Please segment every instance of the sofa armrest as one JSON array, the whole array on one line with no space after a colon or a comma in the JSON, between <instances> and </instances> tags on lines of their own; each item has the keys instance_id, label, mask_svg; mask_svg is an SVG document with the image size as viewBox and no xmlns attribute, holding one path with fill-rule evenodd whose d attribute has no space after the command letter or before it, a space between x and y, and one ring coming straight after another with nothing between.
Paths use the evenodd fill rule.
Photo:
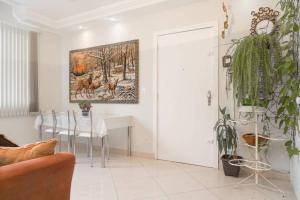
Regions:
<instances>
[{"instance_id":1,"label":"sofa armrest","mask_svg":"<svg viewBox=\"0 0 300 200\"><path fill-rule=\"evenodd\" d=\"M71 185L75 161L74 155L67 153L58 153L54 155L38 158L0 167L0 199L3 200L70 200L70 195Z\"/></svg>"}]
</instances>

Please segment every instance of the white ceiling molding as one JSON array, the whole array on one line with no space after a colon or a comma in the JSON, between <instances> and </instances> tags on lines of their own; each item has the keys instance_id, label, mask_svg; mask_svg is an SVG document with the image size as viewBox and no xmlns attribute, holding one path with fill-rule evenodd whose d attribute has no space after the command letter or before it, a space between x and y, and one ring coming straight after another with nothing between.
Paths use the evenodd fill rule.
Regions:
<instances>
[{"instance_id":1,"label":"white ceiling molding","mask_svg":"<svg viewBox=\"0 0 300 200\"><path fill-rule=\"evenodd\" d=\"M68 17L61 20L57 21L58 25L57 28L61 28L63 27L70 26L90 21L103 18L117 14L136 9L152 5L163 2L168 0L128 0L117 3L95 9L88 12L83 13L73 16Z\"/></svg>"},{"instance_id":2,"label":"white ceiling molding","mask_svg":"<svg viewBox=\"0 0 300 200\"><path fill-rule=\"evenodd\" d=\"M50 18L44 16L38 13L34 12L29 8L23 7L25 6L15 4L12 0L0 0L1 1L10 5L13 7L14 16L16 17L18 21L35 26L43 26L52 29L59 29L80 24L94 20L105 18L114 15L118 14L132 10L149 6L163 2L167 1L169 0L125 0L120 2L97 8L92 10L58 20L54 20Z\"/></svg>"},{"instance_id":3,"label":"white ceiling molding","mask_svg":"<svg viewBox=\"0 0 300 200\"><path fill-rule=\"evenodd\" d=\"M15 5L14 7L13 5L13 13L16 18L20 21L33 23L37 25L41 25L46 26L51 28L55 28L56 26L56 22L51 19L39 14L34 12L27 8L22 6Z\"/></svg>"}]
</instances>

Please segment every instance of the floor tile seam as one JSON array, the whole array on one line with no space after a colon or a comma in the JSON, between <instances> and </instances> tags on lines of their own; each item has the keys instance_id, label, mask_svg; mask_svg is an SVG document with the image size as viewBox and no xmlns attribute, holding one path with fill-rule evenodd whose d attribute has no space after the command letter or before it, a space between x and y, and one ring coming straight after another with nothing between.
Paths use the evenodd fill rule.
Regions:
<instances>
[{"instance_id":1,"label":"floor tile seam","mask_svg":"<svg viewBox=\"0 0 300 200\"><path fill-rule=\"evenodd\" d=\"M216 198L216 199L221 200L221 199L209 190L209 186L208 188L207 186L203 184L195 178L188 172L185 173L189 176L198 183L199 183L204 187L207 192Z\"/></svg>"},{"instance_id":2,"label":"floor tile seam","mask_svg":"<svg viewBox=\"0 0 300 200\"><path fill-rule=\"evenodd\" d=\"M116 186L115 180L112 174L111 167L109 167L110 176L111 176L113 184L117 199L118 200L120 199L118 190Z\"/></svg>"},{"instance_id":3,"label":"floor tile seam","mask_svg":"<svg viewBox=\"0 0 300 200\"><path fill-rule=\"evenodd\" d=\"M184 192L173 194L167 195L170 196L174 195L187 194L193 192L197 192L200 191L198 192L205 191L207 192L218 200L222 200L220 198L210 191L206 189L200 189L202 190L197 189L199 190L195 190Z\"/></svg>"}]
</instances>

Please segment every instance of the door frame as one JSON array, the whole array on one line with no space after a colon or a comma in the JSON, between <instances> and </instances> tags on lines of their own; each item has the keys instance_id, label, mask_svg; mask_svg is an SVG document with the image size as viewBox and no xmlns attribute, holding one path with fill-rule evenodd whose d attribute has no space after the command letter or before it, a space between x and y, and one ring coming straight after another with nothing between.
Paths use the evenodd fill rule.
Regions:
<instances>
[{"instance_id":1,"label":"door frame","mask_svg":"<svg viewBox=\"0 0 300 200\"><path fill-rule=\"evenodd\" d=\"M214 46L214 50L213 54L215 58L214 67L213 79L215 80L212 88L211 89L213 95L212 96L215 102L214 111L215 115L214 116L214 120L217 121L218 119L219 92L219 75L218 68L219 64L218 33L218 21L213 21L211 22L203 23L185 27L176 28L174 29L161 31L154 33L153 38L154 38L153 43L154 54L153 55L153 112L153 146L155 159L158 159L158 40L160 36L191 31L201 29L212 28L215 33ZM217 145L215 145L215 155L214 159L216 169L218 166L218 154ZM214 136L214 145L216 140ZM212 132L214 135L213 129Z\"/></svg>"}]
</instances>

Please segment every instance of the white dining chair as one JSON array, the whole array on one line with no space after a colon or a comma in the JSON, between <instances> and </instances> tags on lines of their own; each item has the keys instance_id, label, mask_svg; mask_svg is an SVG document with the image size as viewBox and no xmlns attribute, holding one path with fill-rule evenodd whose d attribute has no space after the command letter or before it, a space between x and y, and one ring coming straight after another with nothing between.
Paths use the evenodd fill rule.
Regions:
<instances>
[{"instance_id":1,"label":"white dining chair","mask_svg":"<svg viewBox=\"0 0 300 200\"><path fill-rule=\"evenodd\" d=\"M56 114L54 110L50 111L40 111L40 116L41 120L40 127L40 140L43 140L43 134L51 134L53 139L54 138L55 138L58 133L57 130L57 123Z\"/></svg>"},{"instance_id":2,"label":"white dining chair","mask_svg":"<svg viewBox=\"0 0 300 200\"><path fill-rule=\"evenodd\" d=\"M93 129L93 118L92 111L89 112L89 116L87 117L85 117L74 111L73 112L73 116L75 124L74 131L74 139L73 143L74 149L74 153L76 156L76 138L82 138L87 140L87 149L88 155L90 158L91 165L93 168L93 139L97 137L98 136L94 134Z\"/></svg>"},{"instance_id":3,"label":"white dining chair","mask_svg":"<svg viewBox=\"0 0 300 200\"><path fill-rule=\"evenodd\" d=\"M70 116L70 111L65 111L67 112L60 112L56 114L57 124L57 130L58 134L57 134L59 141L59 150L61 153L62 145L62 137L66 137L67 139L67 146L68 152L71 152L73 147L72 142L72 137L74 133L75 132L70 130L74 130L74 123L71 122L73 121L72 118Z\"/></svg>"}]
</instances>

